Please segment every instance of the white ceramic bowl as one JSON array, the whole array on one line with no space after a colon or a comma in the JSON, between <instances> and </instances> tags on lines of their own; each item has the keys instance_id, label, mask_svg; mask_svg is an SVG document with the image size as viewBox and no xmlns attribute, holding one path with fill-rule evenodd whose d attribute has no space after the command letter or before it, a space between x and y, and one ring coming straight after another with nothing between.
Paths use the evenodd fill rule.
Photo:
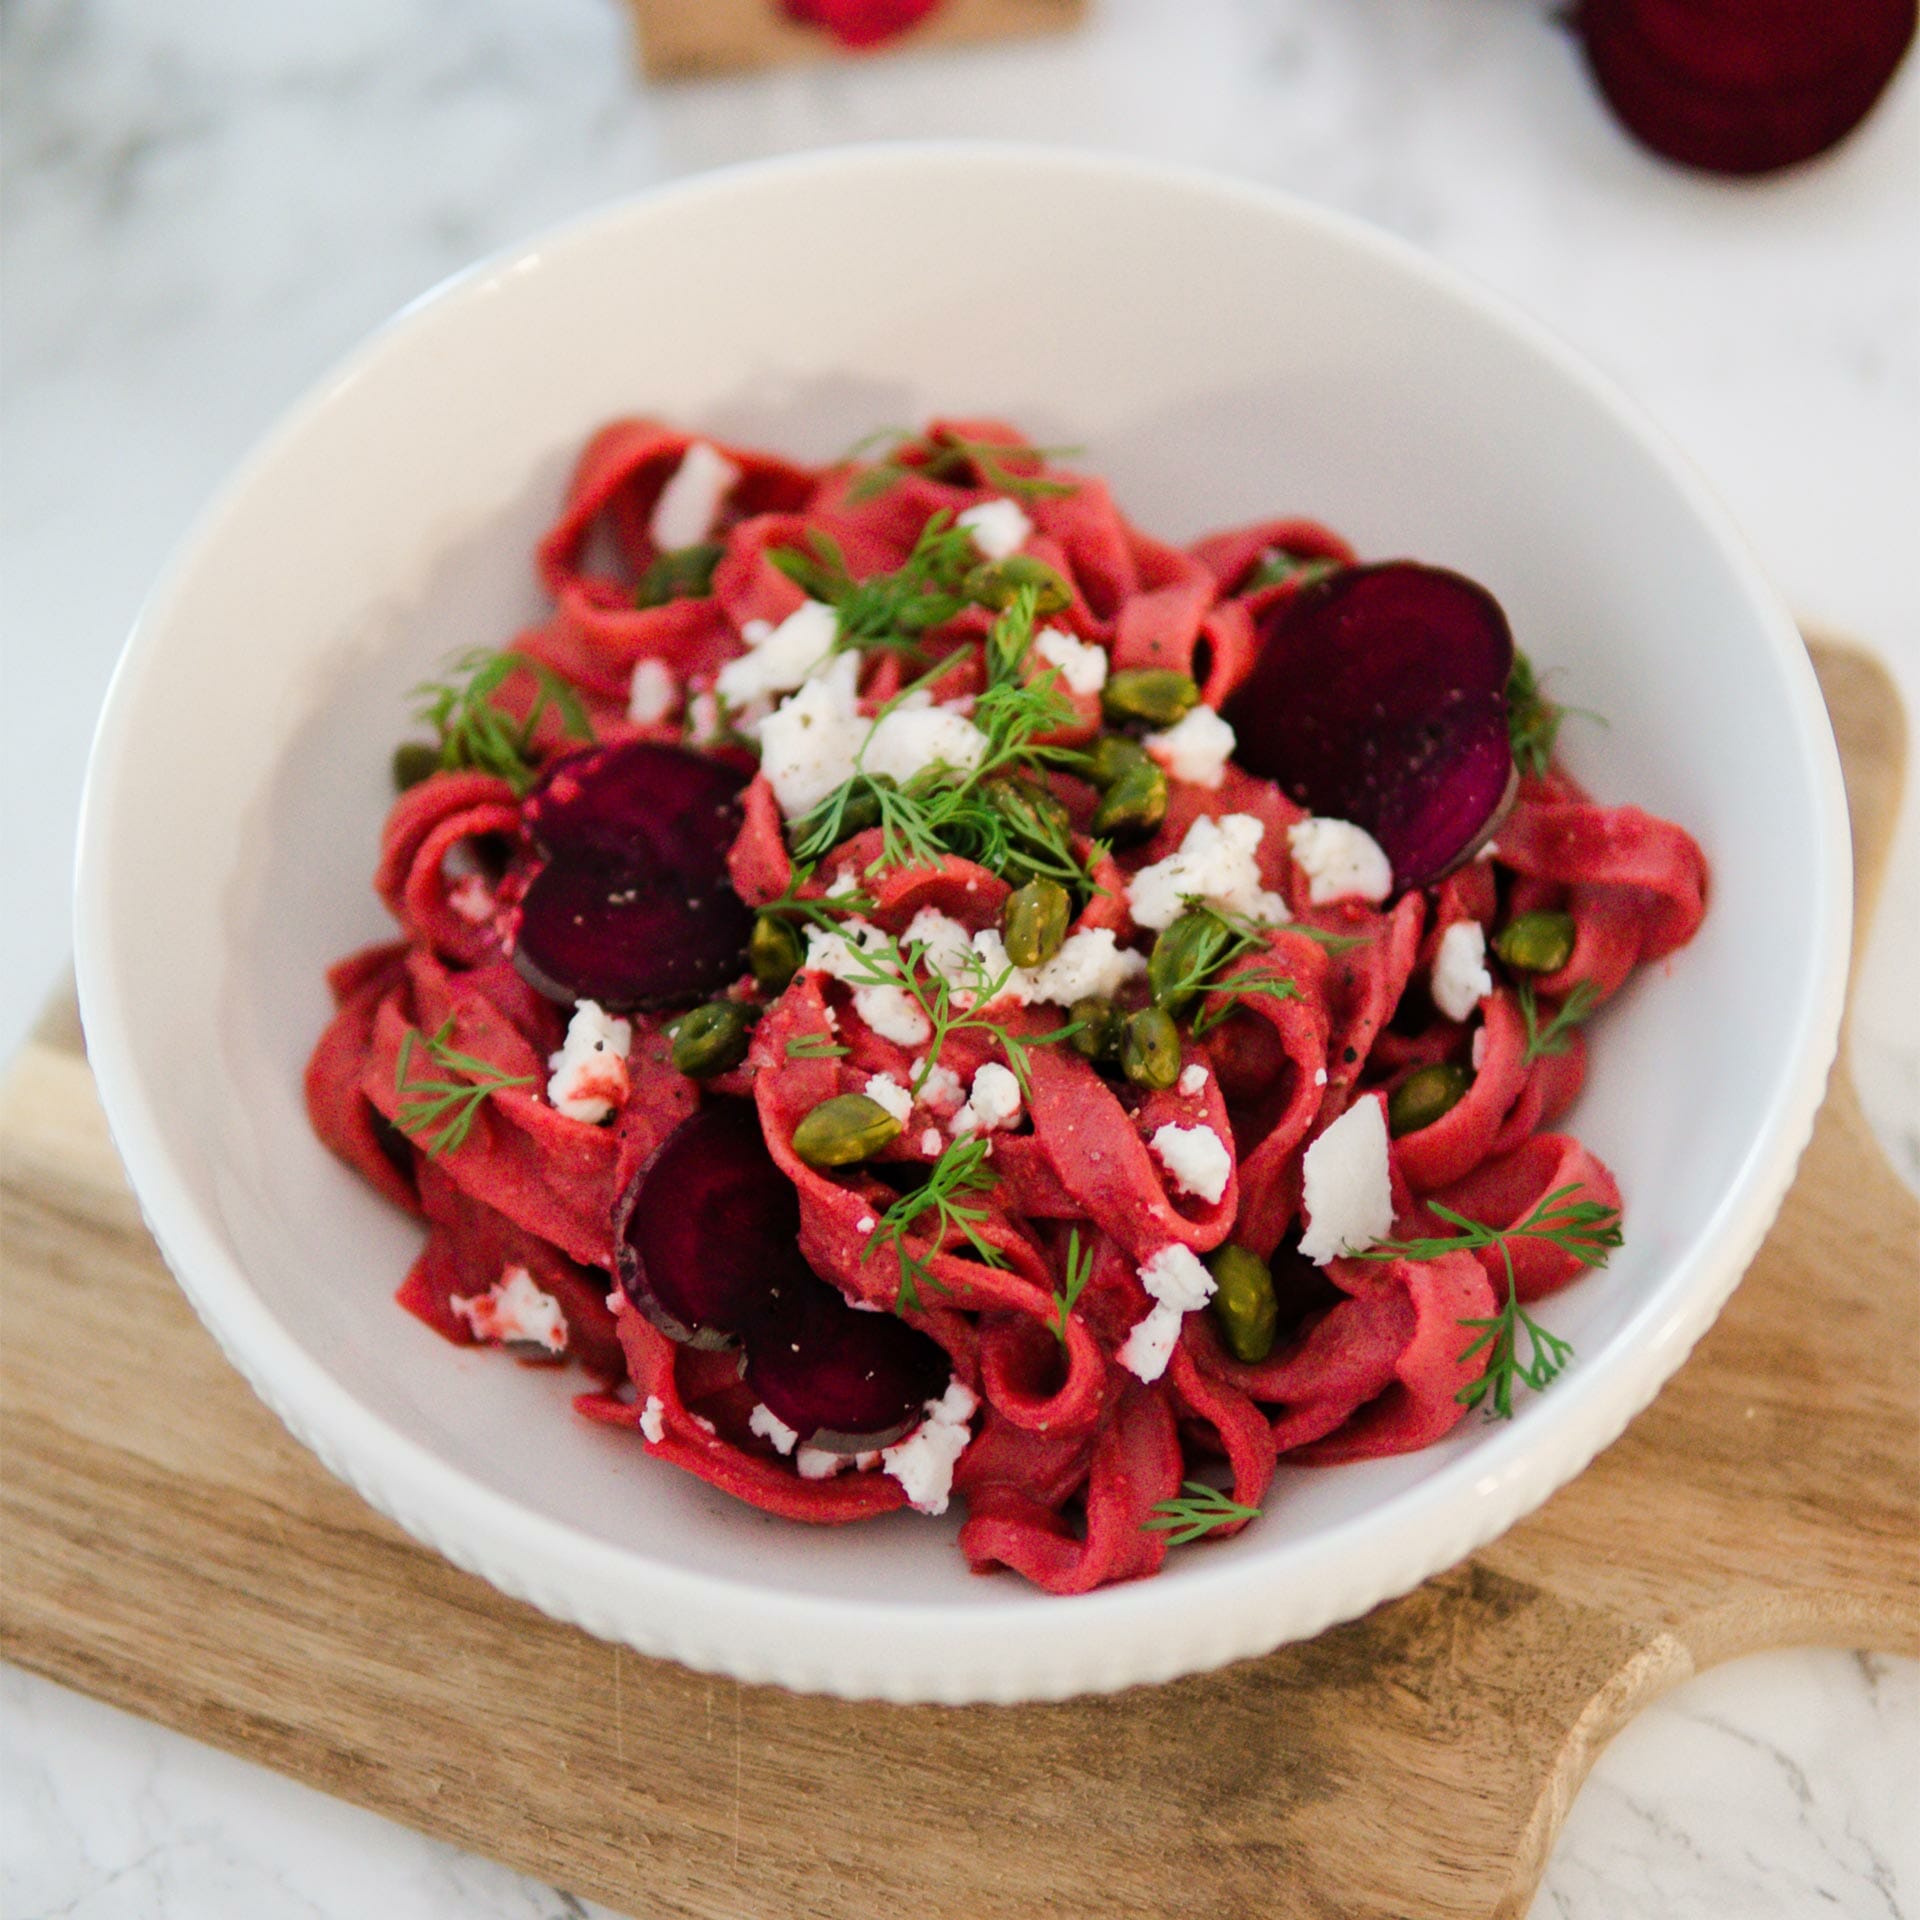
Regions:
<instances>
[{"instance_id":1,"label":"white ceramic bowl","mask_svg":"<svg viewBox=\"0 0 1920 1920\"><path fill-rule=\"evenodd\" d=\"M506 1590L608 1638L740 1678L894 1700L1030 1700L1167 1678L1301 1638L1407 1588L1507 1528L1609 1443L1689 1353L1757 1248L1807 1138L1837 1038L1851 890L1844 800L1824 709L1797 633L1702 486L1622 398L1535 326L1398 243L1270 192L1114 159L1007 148L917 147L824 153L701 178L614 208L478 267L396 318L299 406L224 490L145 609L114 679L89 770L78 887L79 977L91 1055L114 1134L158 1243L203 1318L262 1397L330 1467L422 1540ZM572 1380L447 1347L390 1302L417 1233L316 1145L302 1111L299 1072L326 1012L323 964L385 929L368 884L406 688L453 647L503 641L540 608L528 557L582 439L605 417L640 411L823 459L869 429L941 411L1009 416L1040 440L1078 442L1140 525L1175 538L1278 510L1322 516L1371 555L1418 555L1486 581L1566 696L1612 722L1568 728L1569 759L1600 793L1673 816L1701 840L1713 865L1712 909L1697 940L1606 1014L1573 1126L1616 1170L1627 1200L1627 1248L1544 1314L1579 1350L1573 1370L1504 1427L1469 1417L1446 1442L1411 1457L1279 1475L1263 1521L1230 1544L1176 1554L1160 1578L1069 1600L965 1572L947 1522L906 1514L858 1529L818 1531L760 1516L569 1413Z\"/></svg>"}]
</instances>

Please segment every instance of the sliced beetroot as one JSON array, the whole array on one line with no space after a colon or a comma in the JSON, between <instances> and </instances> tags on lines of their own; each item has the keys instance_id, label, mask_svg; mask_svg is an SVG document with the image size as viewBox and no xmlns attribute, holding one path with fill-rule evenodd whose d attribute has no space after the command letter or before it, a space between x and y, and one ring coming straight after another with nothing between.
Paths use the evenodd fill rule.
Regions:
<instances>
[{"instance_id":1,"label":"sliced beetroot","mask_svg":"<svg viewBox=\"0 0 1920 1920\"><path fill-rule=\"evenodd\" d=\"M951 1372L948 1356L936 1342L892 1314L852 1309L838 1290L817 1278L792 1309L779 1319L757 1325L747 1336L746 1381L763 1403L810 1445L833 1452L861 1452L889 1445L922 1421L926 1402L944 1394Z\"/></svg>"},{"instance_id":2,"label":"sliced beetroot","mask_svg":"<svg viewBox=\"0 0 1920 1920\"><path fill-rule=\"evenodd\" d=\"M1837 143L1867 115L1899 65L1916 31L1917 0L1581 0L1570 16L1597 82L1627 129L1654 151L1685 165L1730 174L1757 174L1806 160Z\"/></svg>"},{"instance_id":3,"label":"sliced beetroot","mask_svg":"<svg viewBox=\"0 0 1920 1920\"><path fill-rule=\"evenodd\" d=\"M637 741L570 754L549 766L524 803L523 820L535 843L548 854L597 854L667 872L684 870L697 875L723 865L725 854L739 828L744 775L731 766L688 749Z\"/></svg>"},{"instance_id":4,"label":"sliced beetroot","mask_svg":"<svg viewBox=\"0 0 1920 1920\"><path fill-rule=\"evenodd\" d=\"M743 972L752 916L731 887L725 856L741 825L743 776L733 768L684 749L634 742L573 754L551 766L526 802L523 816L530 836L548 858L526 886L521 902L515 956L522 973L541 991L561 1000L592 999L619 1010L680 1004L722 991Z\"/></svg>"},{"instance_id":5,"label":"sliced beetroot","mask_svg":"<svg viewBox=\"0 0 1920 1920\"><path fill-rule=\"evenodd\" d=\"M712 1096L669 1135L631 1182L614 1209L616 1276L627 1299L673 1340L702 1347L730 1345L750 1326L785 1315L802 1291L823 1286L798 1254L798 1195L767 1152L755 1107L750 1101Z\"/></svg>"},{"instance_id":6,"label":"sliced beetroot","mask_svg":"<svg viewBox=\"0 0 1920 1920\"><path fill-rule=\"evenodd\" d=\"M749 1101L709 1096L641 1168L614 1210L616 1276L626 1299L672 1339L702 1348L745 1342L747 1381L762 1401L809 1445L850 1453L887 1445L920 1421L926 1401L940 1397L950 1377L950 1362L939 1345L891 1314L860 1311L808 1266L799 1251L798 1194L766 1149L756 1109Z\"/></svg>"},{"instance_id":7,"label":"sliced beetroot","mask_svg":"<svg viewBox=\"0 0 1920 1920\"><path fill-rule=\"evenodd\" d=\"M700 999L721 992L742 974L752 917L722 874L705 878L701 893L685 891L693 882L674 876L657 879L593 855L551 858L530 880L521 901L514 961L524 977L541 992L560 1001L593 1000L614 1011L661 1007Z\"/></svg>"},{"instance_id":8,"label":"sliced beetroot","mask_svg":"<svg viewBox=\"0 0 1920 1920\"><path fill-rule=\"evenodd\" d=\"M1237 759L1315 813L1363 826L1388 854L1398 889L1428 885L1469 854L1505 805L1513 775L1505 692L1514 646L1504 612L1487 590L1458 574L1405 561L1342 569L1276 606L1262 628L1257 665L1225 710L1237 733Z\"/></svg>"}]
</instances>

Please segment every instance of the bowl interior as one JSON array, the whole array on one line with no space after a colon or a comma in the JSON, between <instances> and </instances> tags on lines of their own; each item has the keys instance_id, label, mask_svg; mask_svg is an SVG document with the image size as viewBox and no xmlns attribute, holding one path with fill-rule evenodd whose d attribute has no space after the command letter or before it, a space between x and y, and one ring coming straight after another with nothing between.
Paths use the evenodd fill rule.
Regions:
<instances>
[{"instance_id":1,"label":"bowl interior","mask_svg":"<svg viewBox=\"0 0 1920 1920\"><path fill-rule=\"evenodd\" d=\"M1254 1581L1276 1600L1315 1577L1317 1557L1425 1515L1471 1544L1462 1510L1601 1396L1622 1394L1725 1261L1731 1206L1773 1179L1783 1110L1824 1066L1847 878L1835 869L1831 753L1792 634L1685 478L1600 388L1543 342L1397 248L1260 194L1067 157L938 151L841 158L724 176L619 210L470 276L393 324L297 413L229 490L144 618L116 690L91 778L81 894L87 1012L115 1126L156 1226L199 1303L257 1378L293 1351L353 1406L475 1489L648 1566L863 1612L929 1609L1068 1632L1077 1606L967 1574L942 1524L912 1516L829 1534L767 1520L568 1413L572 1380L448 1348L390 1303L417 1234L316 1146L300 1105L300 1068L327 1011L322 967L388 928L368 885L408 688L453 648L503 642L541 610L529 556L584 435L610 415L640 411L818 459L873 428L942 412L1004 415L1041 440L1077 443L1139 525L1174 539L1274 511L1323 517L1371 556L1417 555L1484 580L1560 696L1608 719L1568 723L1567 757L1598 794L1672 816L1699 837L1713 865L1712 911L1693 946L1637 983L1595 1027L1591 1079L1569 1124L1615 1168L1626 1197L1626 1250L1544 1315L1578 1347L1576 1370L1506 1431L1473 1418L1427 1453L1328 1472L1282 1471L1263 1523L1226 1547L1182 1556L1125 1604L1179 1612L1222 1583Z\"/></svg>"}]
</instances>

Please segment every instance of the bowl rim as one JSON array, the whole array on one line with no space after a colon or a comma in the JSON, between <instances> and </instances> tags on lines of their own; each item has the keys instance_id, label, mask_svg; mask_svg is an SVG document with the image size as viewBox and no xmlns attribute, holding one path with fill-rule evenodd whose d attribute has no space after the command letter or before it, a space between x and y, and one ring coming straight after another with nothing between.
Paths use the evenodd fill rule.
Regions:
<instances>
[{"instance_id":1,"label":"bowl rim","mask_svg":"<svg viewBox=\"0 0 1920 1920\"><path fill-rule=\"evenodd\" d=\"M373 1505L448 1559L565 1621L697 1669L850 1698L953 1702L1053 1700L1201 1671L1310 1635L1407 1590L1496 1537L1585 1467L1656 1394L1719 1313L1770 1227L1812 1130L1838 1043L1851 944L1852 860L1847 808L1832 728L1799 630L1708 482L1641 408L1570 346L1502 294L1360 219L1230 175L1123 154L1004 141L921 140L832 147L727 166L624 195L503 247L414 297L333 366L260 438L197 516L141 607L111 679L85 772L75 879L76 978L92 1069L112 1136L163 1258L230 1360L292 1433ZM1183 191L1294 225L1424 283L1572 382L1672 482L1743 593L1784 692L1817 807L1813 966L1780 1025L1790 1035L1776 1089L1725 1192L1609 1346L1557 1384L1550 1417L1515 1421L1419 1483L1262 1557L1188 1568L1176 1587L1138 1581L1063 1600L1019 1591L1022 1607L848 1599L765 1590L742 1578L650 1562L496 1492L367 1409L273 1317L179 1176L163 1117L140 1080L111 954L122 755L182 591L215 551L240 501L395 341L484 299L501 276L649 217L656 206L755 192L764 184L962 163Z\"/></svg>"}]
</instances>

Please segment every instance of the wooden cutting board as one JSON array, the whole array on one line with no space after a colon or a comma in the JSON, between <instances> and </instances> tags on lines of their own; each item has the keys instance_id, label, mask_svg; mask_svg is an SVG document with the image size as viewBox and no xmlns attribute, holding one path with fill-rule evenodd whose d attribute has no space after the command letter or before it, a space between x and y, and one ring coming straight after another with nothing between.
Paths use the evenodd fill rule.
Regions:
<instances>
[{"instance_id":1,"label":"wooden cutting board","mask_svg":"<svg viewBox=\"0 0 1920 1920\"><path fill-rule=\"evenodd\" d=\"M410 1542L295 1445L221 1358L160 1265L122 1180L91 1089L70 1004L46 1020L0 1090L0 1195L5 1204L1 1652L9 1659L544 1878L635 1912L726 1920L983 1920L1135 1914L1443 1919L1523 1914L1561 1818L1597 1750L1646 1701L1711 1661L1778 1644L1818 1641L1920 1653L1920 1209L1887 1169L1839 1072L1790 1199L1744 1285L1689 1363L1625 1436L1542 1510L1463 1565L1315 1642L1159 1689L1024 1709L861 1706L710 1679L599 1642L500 1595ZM1861 656L1816 650L1847 768L1864 904L1882 866L1901 775L1902 721L1886 674Z\"/></svg>"}]
</instances>

